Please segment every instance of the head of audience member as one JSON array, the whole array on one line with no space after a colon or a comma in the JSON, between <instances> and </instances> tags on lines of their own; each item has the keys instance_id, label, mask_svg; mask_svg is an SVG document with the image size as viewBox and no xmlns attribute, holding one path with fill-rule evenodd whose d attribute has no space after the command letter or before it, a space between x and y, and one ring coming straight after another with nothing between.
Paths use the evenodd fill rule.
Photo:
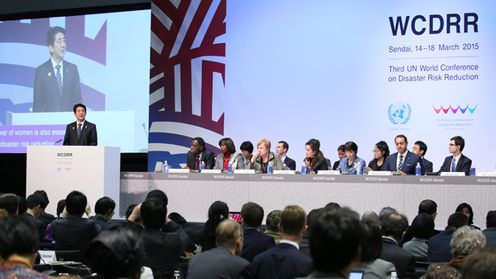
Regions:
<instances>
[{"instance_id":1,"label":"head of audience member","mask_svg":"<svg viewBox=\"0 0 496 279\"><path fill-rule=\"evenodd\" d=\"M460 257L465 257L471 254L475 249L486 247L486 238L482 232L478 229L474 229L468 226L463 226L458 229L454 232L450 243L451 249L451 253L453 258Z\"/></svg>"},{"instance_id":2,"label":"head of audience member","mask_svg":"<svg viewBox=\"0 0 496 279\"><path fill-rule=\"evenodd\" d=\"M154 198L158 199L159 200L163 203L164 207L167 207L168 203L168 198L166 194L161 190L157 189L155 189L149 192L148 193L145 199Z\"/></svg>"},{"instance_id":3,"label":"head of audience member","mask_svg":"<svg viewBox=\"0 0 496 279\"><path fill-rule=\"evenodd\" d=\"M488 211L486 218L486 226L487 228L491 228L496 227L496 210L490 210L492 211Z\"/></svg>"},{"instance_id":4,"label":"head of audience member","mask_svg":"<svg viewBox=\"0 0 496 279\"><path fill-rule=\"evenodd\" d=\"M8 194L4 194L0 195L0 218L5 217L11 215L16 215L18 212L18 198L15 194L7 193Z\"/></svg>"},{"instance_id":5,"label":"head of audience member","mask_svg":"<svg viewBox=\"0 0 496 279\"><path fill-rule=\"evenodd\" d=\"M401 134L395 137L395 145L396 149L399 154L404 154L407 150L408 141L406 136Z\"/></svg>"},{"instance_id":6,"label":"head of audience member","mask_svg":"<svg viewBox=\"0 0 496 279\"><path fill-rule=\"evenodd\" d=\"M419 157L423 158L425 155L428 149L426 144L422 141L416 141L413 146L412 148L412 152L419 156Z\"/></svg>"},{"instance_id":7,"label":"head of audience member","mask_svg":"<svg viewBox=\"0 0 496 279\"><path fill-rule=\"evenodd\" d=\"M135 203L131 204L130 204L126 210L126 211L125 215L126 219L127 220L133 211L134 209L137 205L138 204L133 204Z\"/></svg>"},{"instance_id":8,"label":"head of audience member","mask_svg":"<svg viewBox=\"0 0 496 279\"><path fill-rule=\"evenodd\" d=\"M421 201L419 205L418 212L418 214L424 213L432 216L432 217L434 221L437 215L437 205L435 201L428 199L424 199L426 200Z\"/></svg>"},{"instance_id":9,"label":"head of audience member","mask_svg":"<svg viewBox=\"0 0 496 279\"><path fill-rule=\"evenodd\" d=\"M379 217L376 212L372 211L367 211L362 215L361 220L362 221L360 222L365 223L370 226L374 226L378 228L380 228L380 222Z\"/></svg>"},{"instance_id":10,"label":"head of audience member","mask_svg":"<svg viewBox=\"0 0 496 279\"><path fill-rule=\"evenodd\" d=\"M168 216L168 218L183 227L187 224L187 223L186 219L183 216L176 212L171 212Z\"/></svg>"},{"instance_id":11,"label":"head of audience member","mask_svg":"<svg viewBox=\"0 0 496 279\"><path fill-rule=\"evenodd\" d=\"M468 225L472 225L473 223L473 210L470 204L464 202L460 204L459 204L456 209L455 212L460 212L466 215L468 219Z\"/></svg>"},{"instance_id":12,"label":"head of audience member","mask_svg":"<svg viewBox=\"0 0 496 279\"><path fill-rule=\"evenodd\" d=\"M135 279L140 278L141 271L143 264L144 256L144 245L140 236L135 232L125 227L113 227L98 234L91 242L86 252L86 261L91 270L103 278L131 278Z\"/></svg>"},{"instance_id":13,"label":"head of audience member","mask_svg":"<svg viewBox=\"0 0 496 279\"><path fill-rule=\"evenodd\" d=\"M435 226L434 221L431 215L424 213L419 213L413 220L411 226L412 236L421 239L428 239L431 235L432 237L432 231L434 230Z\"/></svg>"},{"instance_id":14,"label":"head of audience member","mask_svg":"<svg viewBox=\"0 0 496 279\"><path fill-rule=\"evenodd\" d=\"M283 235L283 239L287 239L296 242L300 242L306 229L306 213L303 208L297 205L290 205L285 207L281 213L281 218L279 226Z\"/></svg>"},{"instance_id":15,"label":"head of audience member","mask_svg":"<svg viewBox=\"0 0 496 279\"><path fill-rule=\"evenodd\" d=\"M358 147L356 143L352 141L349 141L345 143L345 156L350 160L354 160L358 151Z\"/></svg>"},{"instance_id":16,"label":"head of audience member","mask_svg":"<svg viewBox=\"0 0 496 279\"><path fill-rule=\"evenodd\" d=\"M42 190L37 190L32 194L35 194L41 196L43 200L43 201L42 205L41 203L42 209L44 212L46 208L49 203L49 199L47 194L46 191Z\"/></svg>"},{"instance_id":17,"label":"head of audience member","mask_svg":"<svg viewBox=\"0 0 496 279\"><path fill-rule=\"evenodd\" d=\"M465 258L462 270L464 279L492 279L496 278L496 250L489 248L480 248L482 249L477 249Z\"/></svg>"},{"instance_id":18,"label":"head of audience member","mask_svg":"<svg viewBox=\"0 0 496 279\"><path fill-rule=\"evenodd\" d=\"M314 264L315 269L319 272L335 272L340 273L347 278L351 270L361 262L361 251L360 244L362 235L359 217L357 213L348 208L341 208L334 210L324 210L318 217L314 224L311 226L309 239L310 245L310 251Z\"/></svg>"},{"instance_id":19,"label":"head of audience member","mask_svg":"<svg viewBox=\"0 0 496 279\"><path fill-rule=\"evenodd\" d=\"M373 150L374 158L374 159L378 160L382 159L383 160L387 157L389 156L390 152L389 148L386 142L384 141L380 141L376 143Z\"/></svg>"},{"instance_id":20,"label":"head of audience member","mask_svg":"<svg viewBox=\"0 0 496 279\"><path fill-rule=\"evenodd\" d=\"M338 209L342 207L338 204L340 203L334 202L330 202L326 204L324 208L327 209Z\"/></svg>"},{"instance_id":21,"label":"head of audience member","mask_svg":"<svg viewBox=\"0 0 496 279\"><path fill-rule=\"evenodd\" d=\"M159 230L164 224L166 219L167 213L167 209L163 207L163 202L156 198L147 198L141 205L140 211L141 213L141 218L143 222L145 229L152 230Z\"/></svg>"},{"instance_id":22,"label":"head of audience member","mask_svg":"<svg viewBox=\"0 0 496 279\"><path fill-rule=\"evenodd\" d=\"M368 222L361 221L362 236L361 243L360 243L362 255L361 258L362 262L370 262L376 260L380 256L382 249L382 238L380 228L372 223Z\"/></svg>"},{"instance_id":23,"label":"head of audience member","mask_svg":"<svg viewBox=\"0 0 496 279\"><path fill-rule=\"evenodd\" d=\"M55 60L56 63L58 63L63 59L65 54L66 48L65 29L61 27L57 26L50 28L47 34L47 43L51 57Z\"/></svg>"},{"instance_id":24,"label":"head of audience member","mask_svg":"<svg viewBox=\"0 0 496 279\"><path fill-rule=\"evenodd\" d=\"M254 147L252 143L249 141L244 141L240 146L240 148L241 152L245 159L250 160L253 152Z\"/></svg>"},{"instance_id":25,"label":"head of audience member","mask_svg":"<svg viewBox=\"0 0 496 279\"><path fill-rule=\"evenodd\" d=\"M453 229L455 230L459 228L468 224L468 217L464 214L460 212L455 212L449 216L446 229Z\"/></svg>"},{"instance_id":26,"label":"head of audience member","mask_svg":"<svg viewBox=\"0 0 496 279\"><path fill-rule=\"evenodd\" d=\"M85 195L81 192L77 191L71 191L67 196L65 200L65 207L68 214L81 217L85 212L87 204L87 199Z\"/></svg>"},{"instance_id":27,"label":"head of audience member","mask_svg":"<svg viewBox=\"0 0 496 279\"><path fill-rule=\"evenodd\" d=\"M341 160L345 155L345 146L346 145L342 144L338 146L337 151L337 155L339 160Z\"/></svg>"},{"instance_id":28,"label":"head of audience member","mask_svg":"<svg viewBox=\"0 0 496 279\"><path fill-rule=\"evenodd\" d=\"M391 214L395 213L398 214L397 210L391 207L385 207L380 210L378 217L379 215L379 220L382 222L383 219Z\"/></svg>"},{"instance_id":29,"label":"head of audience member","mask_svg":"<svg viewBox=\"0 0 496 279\"><path fill-rule=\"evenodd\" d=\"M208 210L208 219L205 224L203 234L207 242L203 244L203 249L209 249L214 247L215 243L215 233L218 226L221 221L228 219L229 214L229 210L228 206L225 202L221 201L214 201L210 206Z\"/></svg>"},{"instance_id":30,"label":"head of audience member","mask_svg":"<svg viewBox=\"0 0 496 279\"><path fill-rule=\"evenodd\" d=\"M98 199L96 203L95 204L95 213L102 216L105 220L110 221L112 218L115 212L115 202L109 197L103 197L99 199Z\"/></svg>"},{"instance_id":31,"label":"head of audience member","mask_svg":"<svg viewBox=\"0 0 496 279\"><path fill-rule=\"evenodd\" d=\"M27 208L26 199L24 197L20 196L16 196L17 198L17 202L18 210L17 214L19 215L23 215L27 212Z\"/></svg>"},{"instance_id":32,"label":"head of audience member","mask_svg":"<svg viewBox=\"0 0 496 279\"><path fill-rule=\"evenodd\" d=\"M215 237L217 246L222 246L226 247L234 254L239 256L241 253L243 245L243 233L241 225L237 222L230 219L226 219L220 222L215 231Z\"/></svg>"},{"instance_id":33,"label":"head of audience member","mask_svg":"<svg viewBox=\"0 0 496 279\"><path fill-rule=\"evenodd\" d=\"M264 216L264 210L259 204L252 202L248 202L243 205L241 210L241 214L243 219L243 223L244 227L258 228L261 226Z\"/></svg>"},{"instance_id":34,"label":"head of audience member","mask_svg":"<svg viewBox=\"0 0 496 279\"><path fill-rule=\"evenodd\" d=\"M455 136L450 139L449 148L449 152L455 156L456 156L462 152L464 148L465 144L465 143L464 139L460 136Z\"/></svg>"},{"instance_id":35,"label":"head of audience member","mask_svg":"<svg viewBox=\"0 0 496 279\"><path fill-rule=\"evenodd\" d=\"M279 227L281 215L281 210L272 210L267 216L266 221L267 229L272 232L278 232L280 231Z\"/></svg>"},{"instance_id":36,"label":"head of audience member","mask_svg":"<svg viewBox=\"0 0 496 279\"><path fill-rule=\"evenodd\" d=\"M266 139L263 139L259 141L257 145L257 151L260 157L261 156L263 158L268 158L270 153L271 143L270 141Z\"/></svg>"},{"instance_id":37,"label":"head of audience member","mask_svg":"<svg viewBox=\"0 0 496 279\"><path fill-rule=\"evenodd\" d=\"M312 209L307 215L307 228L306 232L308 235L310 231L312 226L316 221L319 215L325 210L329 210L331 209L319 208L317 209Z\"/></svg>"},{"instance_id":38,"label":"head of audience member","mask_svg":"<svg viewBox=\"0 0 496 279\"><path fill-rule=\"evenodd\" d=\"M192 141L190 151L194 154L200 154L204 149L205 151L205 141L200 137L194 137Z\"/></svg>"},{"instance_id":39,"label":"head of audience member","mask_svg":"<svg viewBox=\"0 0 496 279\"><path fill-rule=\"evenodd\" d=\"M462 274L459 269L453 266L451 266L445 263L441 263L443 264L430 264L427 269L425 274L420 278L425 279L460 279L462 278Z\"/></svg>"},{"instance_id":40,"label":"head of audience member","mask_svg":"<svg viewBox=\"0 0 496 279\"><path fill-rule=\"evenodd\" d=\"M223 138L219 140L219 143L218 143L222 153L228 155L236 153L236 149L233 140L230 138Z\"/></svg>"},{"instance_id":41,"label":"head of audience member","mask_svg":"<svg viewBox=\"0 0 496 279\"><path fill-rule=\"evenodd\" d=\"M0 219L0 255L4 260L21 261L27 261L32 266L35 261L39 244L38 234L34 233L37 229L27 218L17 215L10 215Z\"/></svg>"},{"instance_id":42,"label":"head of audience member","mask_svg":"<svg viewBox=\"0 0 496 279\"><path fill-rule=\"evenodd\" d=\"M276 148L276 153L280 156L286 156L287 153L289 149L289 144L285 141L279 141Z\"/></svg>"},{"instance_id":43,"label":"head of audience member","mask_svg":"<svg viewBox=\"0 0 496 279\"><path fill-rule=\"evenodd\" d=\"M58 218L65 217L64 211L65 209L65 199L63 199L58 201L56 210L56 214Z\"/></svg>"},{"instance_id":44,"label":"head of audience member","mask_svg":"<svg viewBox=\"0 0 496 279\"><path fill-rule=\"evenodd\" d=\"M28 213L35 217L39 217L43 211L43 205L45 201L43 197L39 195L35 194L32 194L27 197L26 201L27 211Z\"/></svg>"},{"instance_id":45,"label":"head of audience member","mask_svg":"<svg viewBox=\"0 0 496 279\"><path fill-rule=\"evenodd\" d=\"M397 243L401 243L402 241L403 234L408 227L408 222L405 217L400 214L396 213L391 213L382 220L381 221L381 229L382 235L394 239Z\"/></svg>"}]
</instances>

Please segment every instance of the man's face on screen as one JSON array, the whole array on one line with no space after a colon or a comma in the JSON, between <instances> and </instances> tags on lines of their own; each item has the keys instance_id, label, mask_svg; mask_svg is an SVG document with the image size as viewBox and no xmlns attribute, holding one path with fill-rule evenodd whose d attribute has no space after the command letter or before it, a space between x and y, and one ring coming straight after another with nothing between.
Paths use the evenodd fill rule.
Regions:
<instances>
[{"instance_id":1,"label":"man's face on screen","mask_svg":"<svg viewBox=\"0 0 496 279\"><path fill-rule=\"evenodd\" d=\"M64 55L65 55L66 45L65 35L62 33L57 33L56 35L55 33L55 38L53 44L49 46L50 52L52 56L57 62L63 59Z\"/></svg>"},{"instance_id":2,"label":"man's face on screen","mask_svg":"<svg viewBox=\"0 0 496 279\"><path fill-rule=\"evenodd\" d=\"M395 140L395 145L398 153L402 154L406 151L407 147L407 144L404 138L402 137L397 137Z\"/></svg>"},{"instance_id":3,"label":"man's face on screen","mask_svg":"<svg viewBox=\"0 0 496 279\"><path fill-rule=\"evenodd\" d=\"M77 107L76 110L75 115L78 122L81 122L85 120L86 110L82 107Z\"/></svg>"}]
</instances>

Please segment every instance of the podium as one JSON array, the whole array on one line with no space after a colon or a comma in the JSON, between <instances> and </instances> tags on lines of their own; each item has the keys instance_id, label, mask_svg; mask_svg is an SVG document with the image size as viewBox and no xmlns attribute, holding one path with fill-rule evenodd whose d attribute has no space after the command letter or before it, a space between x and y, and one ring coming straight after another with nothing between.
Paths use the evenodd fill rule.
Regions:
<instances>
[{"instance_id":1,"label":"podium","mask_svg":"<svg viewBox=\"0 0 496 279\"><path fill-rule=\"evenodd\" d=\"M120 147L90 146L28 146L27 151L26 194L29 195L38 190L46 190L50 201L46 211L55 214L58 201L65 198L72 190L77 190L85 194L93 213L96 200L104 196L108 196L116 202L116 211L119 207L120 169Z\"/></svg>"}]
</instances>

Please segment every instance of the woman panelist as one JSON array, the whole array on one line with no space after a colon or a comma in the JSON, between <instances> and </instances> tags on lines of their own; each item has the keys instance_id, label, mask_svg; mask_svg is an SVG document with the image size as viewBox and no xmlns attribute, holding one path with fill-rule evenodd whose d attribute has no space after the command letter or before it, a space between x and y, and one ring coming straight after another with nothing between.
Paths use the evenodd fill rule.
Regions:
<instances>
[{"instance_id":1,"label":"woman panelist","mask_svg":"<svg viewBox=\"0 0 496 279\"><path fill-rule=\"evenodd\" d=\"M316 139L310 139L305 145L306 158L304 159L304 163L306 167L306 173L311 174L318 173L319 170L328 170L328 165L326 160L323 154L320 150L320 141Z\"/></svg>"},{"instance_id":2,"label":"woman panelist","mask_svg":"<svg viewBox=\"0 0 496 279\"><path fill-rule=\"evenodd\" d=\"M219 146L222 152L216 156L215 165L214 169L219 169L224 171L228 171L229 164L232 166L232 170L237 169L245 169L244 158L240 153L236 153L235 145L231 138L222 138L219 142Z\"/></svg>"},{"instance_id":3,"label":"woman panelist","mask_svg":"<svg viewBox=\"0 0 496 279\"><path fill-rule=\"evenodd\" d=\"M352 141L348 141L350 142L345 143L345 156L341 160L338 169L342 174L352 174L356 175L359 174L363 174L365 167L365 161L357 156L358 148L357 144Z\"/></svg>"},{"instance_id":4,"label":"woman panelist","mask_svg":"<svg viewBox=\"0 0 496 279\"><path fill-rule=\"evenodd\" d=\"M255 169L255 173L267 173L268 167L271 166L273 170L283 170L283 164L280 157L271 152L270 151L271 144L269 140L263 139L258 142L257 149L253 154L249 165L244 167L250 169Z\"/></svg>"}]
</instances>

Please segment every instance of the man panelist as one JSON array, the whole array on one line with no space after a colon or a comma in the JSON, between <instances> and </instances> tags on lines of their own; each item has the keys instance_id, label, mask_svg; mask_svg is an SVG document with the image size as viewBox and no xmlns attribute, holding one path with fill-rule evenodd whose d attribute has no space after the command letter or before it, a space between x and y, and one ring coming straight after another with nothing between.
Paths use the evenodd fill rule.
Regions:
<instances>
[{"instance_id":1,"label":"man panelist","mask_svg":"<svg viewBox=\"0 0 496 279\"><path fill-rule=\"evenodd\" d=\"M463 149L464 149L465 143L464 139L460 136L455 136L450 139L449 147L449 151L452 155L446 157L444 162L439 171L440 172L464 172L467 177L470 173L472 162L469 158L462 153Z\"/></svg>"},{"instance_id":2,"label":"man panelist","mask_svg":"<svg viewBox=\"0 0 496 279\"><path fill-rule=\"evenodd\" d=\"M33 89L33 112L53 112L70 111L73 104L82 102L80 80L77 66L64 60L66 50L65 29L57 26L49 30L47 36L47 43L50 54L50 59L36 68L35 75L35 79Z\"/></svg>"},{"instance_id":3,"label":"man panelist","mask_svg":"<svg viewBox=\"0 0 496 279\"><path fill-rule=\"evenodd\" d=\"M407 148L408 142L406 135L400 135L395 136L395 144L397 152L390 155L386 158L385 164L388 171L399 172L402 174L415 175L416 167L418 162L422 168L421 158L413 152L409 152Z\"/></svg>"},{"instance_id":4,"label":"man panelist","mask_svg":"<svg viewBox=\"0 0 496 279\"><path fill-rule=\"evenodd\" d=\"M73 111L77 121L71 123L67 125L65 134L64 139L63 145L69 145L92 146L97 146L97 132L96 125L85 120L86 112L86 107L83 103L78 103L73 106Z\"/></svg>"}]
</instances>

